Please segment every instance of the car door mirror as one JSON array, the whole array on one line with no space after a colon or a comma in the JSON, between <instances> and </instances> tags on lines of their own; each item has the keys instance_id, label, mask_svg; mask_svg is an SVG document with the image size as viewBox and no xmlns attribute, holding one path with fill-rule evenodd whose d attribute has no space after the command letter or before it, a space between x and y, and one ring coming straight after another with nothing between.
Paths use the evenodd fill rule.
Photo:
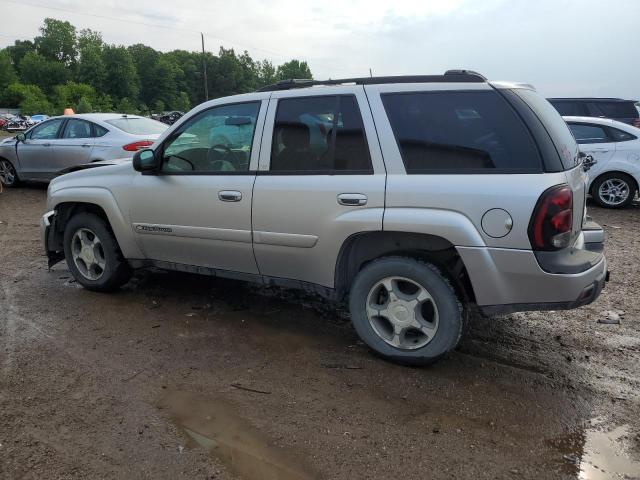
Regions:
<instances>
[{"instance_id":1,"label":"car door mirror","mask_svg":"<svg viewBox=\"0 0 640 480\"><path fill-rule=\"evenodd\" d=\"M17 142L25 142L26 138L26 136L25 134L21 132L16 135L16 137L15 137Z\"/></svg>"},{"instance_id":2,"label":"car door mirror","mask_svg":"<svg viewBox=\"0 0 640 480\"><path fill-rule=\"evenodd\" d=\"M159 163L158 159L155 154L154 150L150 149L144 149L136 152L133 157L133 168L137 171L144 173L155 173L159 167Z\"/></svg>"}]
</instances>

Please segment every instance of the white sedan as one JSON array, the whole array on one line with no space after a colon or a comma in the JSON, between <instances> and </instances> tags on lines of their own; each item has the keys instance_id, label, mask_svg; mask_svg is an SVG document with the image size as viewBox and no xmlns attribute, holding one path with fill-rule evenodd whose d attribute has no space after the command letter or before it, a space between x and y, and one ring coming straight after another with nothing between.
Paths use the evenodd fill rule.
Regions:
<instances>
[{"instance_id":1,"label":"white sedan","mask_svg":"<svg viewBox=\"0 0 640 480\"><path fill-rule=\"evenodd\" d=\"M55 177L61 170L92 162L103 161L132 156L137 150L150 146L168 126L160 122L139 116L111 113L95 113L55 117L43 121L24 132L0 142L0 181L7 187L17 186L22 180L39 181L48 181Z\"/></svg>"},{"instance_id":2,"label":"white sedan","mask_svg":"<svg viewBox=\"0 0 640 480\"><path fill-rule=\"evenodd\" d=\"M595 162L589 170L589 191L595 201L601 206L611 208L621 208L630 204L638 191L640 183L640 129L624 123L609 119L601 118L563 116L569 126L580 147L581 151L592 157Z\"/></svg>"}]
</instances>

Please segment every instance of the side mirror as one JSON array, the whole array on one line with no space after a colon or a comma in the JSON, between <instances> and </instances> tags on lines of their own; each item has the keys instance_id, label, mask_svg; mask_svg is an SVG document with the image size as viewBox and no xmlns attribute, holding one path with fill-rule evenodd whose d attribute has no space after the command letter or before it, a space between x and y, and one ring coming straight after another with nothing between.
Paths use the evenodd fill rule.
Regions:
<instances>
[{"instance_id":1,"label":"side mirror","mask_svg":"<svg viewBox=\"0 0 640 480\"><path fill-rule=\"evenodd\" d=\"M133 168L137 171L144 173L152 173L156 172L159 168L159 162L155 154L154 150L150 149L143 149L136 152L133 157Z\"/></svg>"},{"instance_id":2,"label":"side mirror","mask_svg":"<svg viewBox=\"0 0 640 480\"><path fill-rule=\"evenodd\" d=\"M21 132L16 135L16 137L15 137L17 142L25 142L26 138L25 134Z\"/></svg>"}]
</instances>

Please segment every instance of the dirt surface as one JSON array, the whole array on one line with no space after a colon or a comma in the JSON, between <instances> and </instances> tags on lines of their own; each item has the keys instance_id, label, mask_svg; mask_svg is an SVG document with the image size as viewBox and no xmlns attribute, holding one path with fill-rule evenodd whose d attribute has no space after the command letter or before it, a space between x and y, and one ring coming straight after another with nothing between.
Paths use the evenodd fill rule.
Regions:
<instances>
[{"instance_id":1,"label":"dirt surface","mask_svg":"<svg viewBox=\"0 0 640 480\"><path fill-rule=\"evenodd\" d=\"M45 188L30 186L0 193L0 479L142 479L322 478L351 479L640 478L640 305L637 278L640 255L640 205L618 212L590 207L592 217L605 226L611 281L595 304L573 311L517 314L498 318L472 317L462 346L446 360L428 368L403 368L373 357L358 340L344 311L315 298L297 293L190 275L143 270L120 292L107 295L84 291L73 282L64 262L47 271L40 241L39 218L45 208ZM605 311L622 311L620 324L601 324Z\"/></svg>"}]
</instances>

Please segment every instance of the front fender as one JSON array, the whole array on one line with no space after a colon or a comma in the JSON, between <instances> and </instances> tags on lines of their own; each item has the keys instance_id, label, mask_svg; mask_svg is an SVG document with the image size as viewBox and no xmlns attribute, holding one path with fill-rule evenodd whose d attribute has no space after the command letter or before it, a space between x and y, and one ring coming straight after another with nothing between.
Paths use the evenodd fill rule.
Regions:
<instances>
[{"instance_id":1,"label":"front fender","mask_svg":"<svg viewBox=\"0 0 640 480\"><path fill-rule=\"evenodd\" d=\"M124 257L128 259L142 259L144 256L134 239L130 223L120 209L111 191L106 188L100 187L68 187L57 190L49 195L48 204L48 210L55 210L60 205L64 203L90 204L100 207L105 213Z\"/></svg>"}]
</instances>

